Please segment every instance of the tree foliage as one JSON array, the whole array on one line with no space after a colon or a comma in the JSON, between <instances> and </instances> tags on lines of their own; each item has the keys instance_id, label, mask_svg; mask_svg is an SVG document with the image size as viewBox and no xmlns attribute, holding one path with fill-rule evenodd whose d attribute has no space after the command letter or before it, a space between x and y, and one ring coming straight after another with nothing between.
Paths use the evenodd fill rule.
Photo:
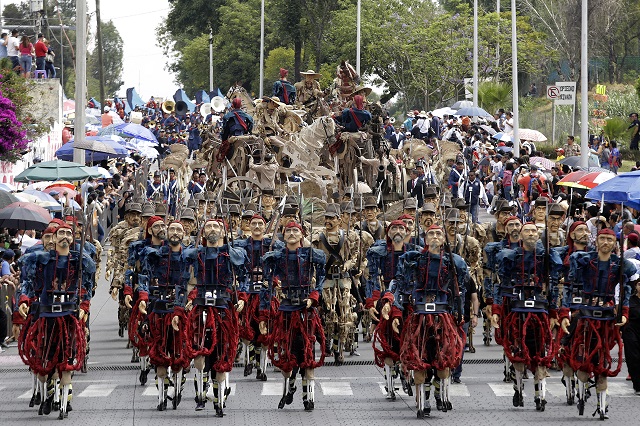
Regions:
<instances>
[{"instance_id":1,"label":"tree foliage","mask_svg":"<svg viewBox=\"0 0 640 426\"><path fill-rule=\"evenodd\" d=\"M104 92L106 98L114 97L124 83L122 80L123 64L123 51L122 49L123 41L114 23L110 20L102 23L101 31L102 35L103 59ZM88 96L91 97L99 98L99 66L97 44L97 39L95 48L88 58Z\"/></svg>"}]
</instances>

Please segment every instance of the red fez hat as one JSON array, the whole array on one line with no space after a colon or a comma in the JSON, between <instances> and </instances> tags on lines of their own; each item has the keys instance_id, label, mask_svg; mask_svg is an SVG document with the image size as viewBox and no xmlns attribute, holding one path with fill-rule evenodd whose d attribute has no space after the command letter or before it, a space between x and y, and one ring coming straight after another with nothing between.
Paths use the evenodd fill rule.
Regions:
<instances>
[{"instance_id":1,"label":"red fez hat","mask_svg":"<svg viewBox=\"0 0 640 426\"><path fill-rule=\"evenodd\" d=\"M402 220L399 219L392 221L389 225L387 229L387 234L391 227L398 226L402 227L406 229L407 227L407 225Z\"/></svg>"},{"instance_id":2,"label":"red fez hat","mask_svg":"<svg viewBox=\"0 0 640 426\"><path fill-rule=\"evenodd\" d=\"M520 219L516 216L509 216L503 221L503 225L506 226L507 223L511 221L515 220L519 222L520 222Z\"/></svg>"},{"instance_id":3,"label":"red fez hat","mask_svg":"<svg viewBox=\"0 0 640 426\"><path fill-rule=\"evenodd\" d=\"M599 236L602 235L610 235L616 237L616 235L614 231L612 229L608 228L603 228L605 229L600 230L597 235Z\"/></svg>"},{"instance_id":4,"label":"red fez hat","mask_svg":"<svg viewBox=\"0 0 640 426\"><path fill-rule=\"evenodd\" d=\"M54 234L56 232L57 228L49 226L43 231L43 235L46 234Z\"/></svg>"},{"instance_id":5,"label":"red fez hat","mask_svg":"<svg viewBox=\"0 0 640 426\"><path fill-rule=\"evenodd\" d=\"M411 216L413 215L406 214L404 214L400 216L399 215L398 220L405 220L403 219L411 220L415 220L415 217Z\"/></svg>"},{"instance_id":6,"label":"red fez hat","mask_svg":"<svg viewBox=\"0 0 640 426\"><path fill-rule=\"evenodd\" d=\"M232 100L232 106L234 109L238 109L242 107L242 100L239 98L237 97Z\"/></svg>"},{"instance_id":7,"label":"red fez hat","mask_svg":"<svg viewBox=\"0 0 640 426\"><path fill-rule=\"evenodd\" d=\"M296 228L300 230L300 231L304 233L304 230L302 226L298 223L294 221L290 221L285 227L285 229L292 228Z\"/></svg>"},{"instance_id":8,"label":"red fez hat","mask_svg":"<svg viewBox=\"0 0 640 426\"><path fill-rule=\"evenodd\" d=\"M266 221L265 218L258 214L254 214L251 218L250 220L253 221L254 219L258 219L263 221L266 225Z\"/></svg>"},{"instance_id":9,"label":"red fez hat","mask_svg":"<svg viewBox=\"0 0 640 426\"><path fill-rule=\"evenodd\" d=\"M145 238L149 238L151 237L150 230L152 226L155 222L162 221L164 220L159 216L153 216L148 219L146 226Z\"/></svg>"},{"instance_id":10,"label":"red fez hat","mask_svg":"<svg viewBox=\"0 0 640 426\"><path fill-rule=\"evenodd\" d=\"M444 229L440 226L436 224L432 224L428 229L427 231L432 230L442 230Z\"/></svg>"},{"instance_id":11,"label":"red fez hat","mask_svg":"<svg viewBox=\"0 0 640 426\"><path fill-rule=\"evenodd\" d=\"M284 69L285 68L280 68L279 74L280 72L280 77L283 78L287 76L288 74L288 70Z\"/></svg>"}]
</instances>

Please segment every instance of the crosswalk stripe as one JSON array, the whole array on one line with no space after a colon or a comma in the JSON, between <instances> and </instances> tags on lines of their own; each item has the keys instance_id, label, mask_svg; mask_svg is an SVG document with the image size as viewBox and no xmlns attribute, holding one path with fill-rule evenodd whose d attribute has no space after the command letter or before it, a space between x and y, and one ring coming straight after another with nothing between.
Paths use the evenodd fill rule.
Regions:
<instances>
[{"instance_id":1,"label":"crosswalk stripe","mask_svg":"<svg viewBox=\"0 0 640 426\"><path fill-rule=\"evenodd\" d=\"M322 390L323 395L328 396L349 396L354 395L349 382L320 382L320 386Z\"/></svg>"},{"instance_id":2,"label":"crosswalk stripe","mask_svg":"<svg viewBox=\"0 0 640 426\"><path fill-rule=\"evenodd\" d=\"M609 396L622 397L633 397L637 398L634 392L632 387L628 384L624 383L613 383L609 380L607 384L608 392ZM594 394L593 388L591 393Z\"/></svg>"},{"instance_id":3,"label":"crosswalk stripe","mask_svg":"<svg viewBox=\"0 0 640 426\"><path fill-rule=\"evenodd\" d=\"M499 397L506 397L513 396L514 394L513 384L509 383L488 383L495 395ZM523 397L526 397L527 393L523 392Z\"/></svg>"},{"instance_id":4,"label":"crosswalk stripe","mask_svg":"<svg viewBox=\"0 0 640 426\"><path fill-rule=\"evenodd\" d=\"M449 395L452 397L469 397L471 396L470 392L468 388L465 384L451 384L449 387Z\"/></svg>"},{"instance_id":5,"label":"crosswalk stripe","mask_svg":"<svg viewBox=\"0 0 640 426\"><path fill-rule=\"evenodd\" d=\"M283 381L279 380L280 381L268 382L264 382L262 388L261 395L266 396L271 396L282 395L282 391Z\"/></svg>"},{"instance_id":6,"label":"crosswalk stripe","mask_svg":"<svg viewBox=\"0 0 640 426\"><path fill-rule=\"evenodd\" d=\"M33 394L32 390L28 390L22 394L17 398L19 399L29 399L31 398Z\"/></svg>"},{"instance_id":7,"label":"crosswalk stripe","mask_svg":"<svg viewBox=\"0 0 640 426\"><path fill-rule=\"evenodd\" d=\"M561 383L550 383L547 379L546 388L548 393L554 396L561 398L565 398L566 395L565 390L565 386Z\"/></svg>"},{"instance_id":8,"label":"crosswalk stripe","mask_svg":"<svg viewBox=\"0 0 640 426\"><path fill-rule=\"evenodd\" d=\"M116 387L116 384L95 384L87 386L77 397L106 397L110 395Z\"/></svg>"}]
</instances>

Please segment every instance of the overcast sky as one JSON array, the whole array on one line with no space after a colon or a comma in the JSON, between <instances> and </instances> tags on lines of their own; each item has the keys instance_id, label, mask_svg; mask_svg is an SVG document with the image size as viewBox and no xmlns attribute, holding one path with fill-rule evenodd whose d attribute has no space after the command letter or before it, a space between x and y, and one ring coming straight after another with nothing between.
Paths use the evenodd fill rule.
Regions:
<instances>
[{"instance_id":1,"label":"overcast sky","mask_svg":"<svg viewBox=\"0 0 640 426\"><path fill-rule=\"evenodd\" d=\"M165 0L101 0L101 17L103 21L113 20L124 42L123 51L123 78L124 84L121 89L121 95L125 94L125 89L134 86L145 102L151 96L158 96L163 97L172 96L177 88L173 75L165 70L166 60L161 50L156 44L155 29L169 12L169 2ZM92 14L91 33L95 35L95 0L88 0L89 10ZM1 6L11 3L21 3L21 0L0 0ZM55 17L50 17L49 21L52 26L58 24Z\"/></svg>"}]
</instances>

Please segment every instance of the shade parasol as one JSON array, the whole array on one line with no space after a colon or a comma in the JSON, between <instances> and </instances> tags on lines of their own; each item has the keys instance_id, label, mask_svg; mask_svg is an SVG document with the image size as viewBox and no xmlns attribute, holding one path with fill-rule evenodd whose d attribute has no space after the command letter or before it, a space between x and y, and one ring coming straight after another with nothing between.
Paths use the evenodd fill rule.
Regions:
<instances>
[{"instance_id":1,"label":"shade parasol","mask_svg":"<svg viewBox=\"0 0 640 426\"><path fill-rule=\"evenodd\" d=\"M506 133L502 132L499 132L490 137L493 139L497 139L496 140L505 142L512 141L512 136Z\"/></svg>"},{"instance_id":2,"label":"shade parasol","mask_svg":"<svg viewBox=\"0 0 640 426\"><path fill-rule=\"evenodd\" d=\"M620 174L613 178L589 190L585 198L607 202L621 204L621 203L640 211L640 171L626 173Z\"/></svg>"},{"instance_id":3,"label":"shade parasol","mask_svg":"<svg viewBox=\"0 0 640 426\"><path fill-rule=\"evenodd\" d=\"M561 179L557 184L557 185L575 188L584 189L588 189L590 188L579 183L580 179L587 175L589 173L582 171L575 171L568 174Z\"/></svg>"},{"instance_id":4,"label":"shade parasol","mask_svg":"<svg viewBox=\"0 0 640 426\"><path fill-rule=\"evenodd\" d=\"M97 178L100 174L78 163L60 160L53 160L47 162L39 163L31 166L16 176L14 180L18 182L26 183L30 181L52 181L61 179L66 180L82 180L92 176Z\"/></svg>"},{"instance_id":5,"label":"shade parasol","mask_svg":"<svg viewBox=\"0 0 640 426\"><path fill-rule=\"evenodd\" d=\"M568 167L575 168L580 166L580 156L570 156L560 160L560 164L567 165ZM598 165L595 160L593 160L590 156L588 163L588 167L599 167L599 163Z\"/></svg>"},{"instance_id":6,"label":"shade parasol","mask_svg":"<svg viewBox=\"0 0 640 426\"><path fill-rule=\"evenodd\" d=\"M125 123L118 125L114 128L119 131L123 134L130 137L152 141L157 141L155 135L147 128L141 125L133 123Z\"/></svg>"},{"instance_id":7,"label":"shade parasol","mask_svg":"<svg viewBox=\"0 0 640 426\"><path fill-rule=\"evenodd\" d=\"M47 210L33 203L15 202L0 210L0 227L11 228L21 230L35 229L36 230L44 230L49 224L51 217Z\"/></svg>"},{"instance_id":8,"label":"shade parasol","mask_svg":"<svg viewBox=\"0 0 640 426\"><path fill-rule=\"evenodd\" d=\"M591 189L615 177L617 175L612 172L590 172L585 175L579 179L578 183Z\"/></svg>"},{"instance_id":9,"label":"shade parasol","mask_svg":"<svg viewBox=\"0 0 640 426\"><path fill-rule=\"evenodd\" d=\"M542 166L546 169L550 169L554 167L555 167L555 162L549 159L542 157L530 157L529 162L530 165Z\"/></svg>"},{"instance_id":10,"label":"shade parasol","mask_svg":"<svg viewBox=\"0 0 640 426\"><path fill-rule=\"evenodd\" d=\"M536 142L540 142L547 141L547 137L539 131L531 129L525 129L518 129L518 135L519 139L529 141Z\"/></svg>"},{"instance_id":11,"label":"shade parasol","mask_svg":"<svg viewBox=\"0 0 640 426\"><path fill-rule=\"evenodd\" d=\"M13 203L18 202L21 200L13 194L9 192L4 191L0 191L0 209L5 207Z\"/></svg>"},{"instance_id":12,"label":"shade parasol","mask_svg":"<svg viewBox=\"0 0 640 426\"><path fill-rule=\"evenodd\" d=\"M492 115L482 108L476 107L466 107L460 109L456 111L455 115L459 116L480 117L493 117Z\"/></svg>"}]
</instances>

